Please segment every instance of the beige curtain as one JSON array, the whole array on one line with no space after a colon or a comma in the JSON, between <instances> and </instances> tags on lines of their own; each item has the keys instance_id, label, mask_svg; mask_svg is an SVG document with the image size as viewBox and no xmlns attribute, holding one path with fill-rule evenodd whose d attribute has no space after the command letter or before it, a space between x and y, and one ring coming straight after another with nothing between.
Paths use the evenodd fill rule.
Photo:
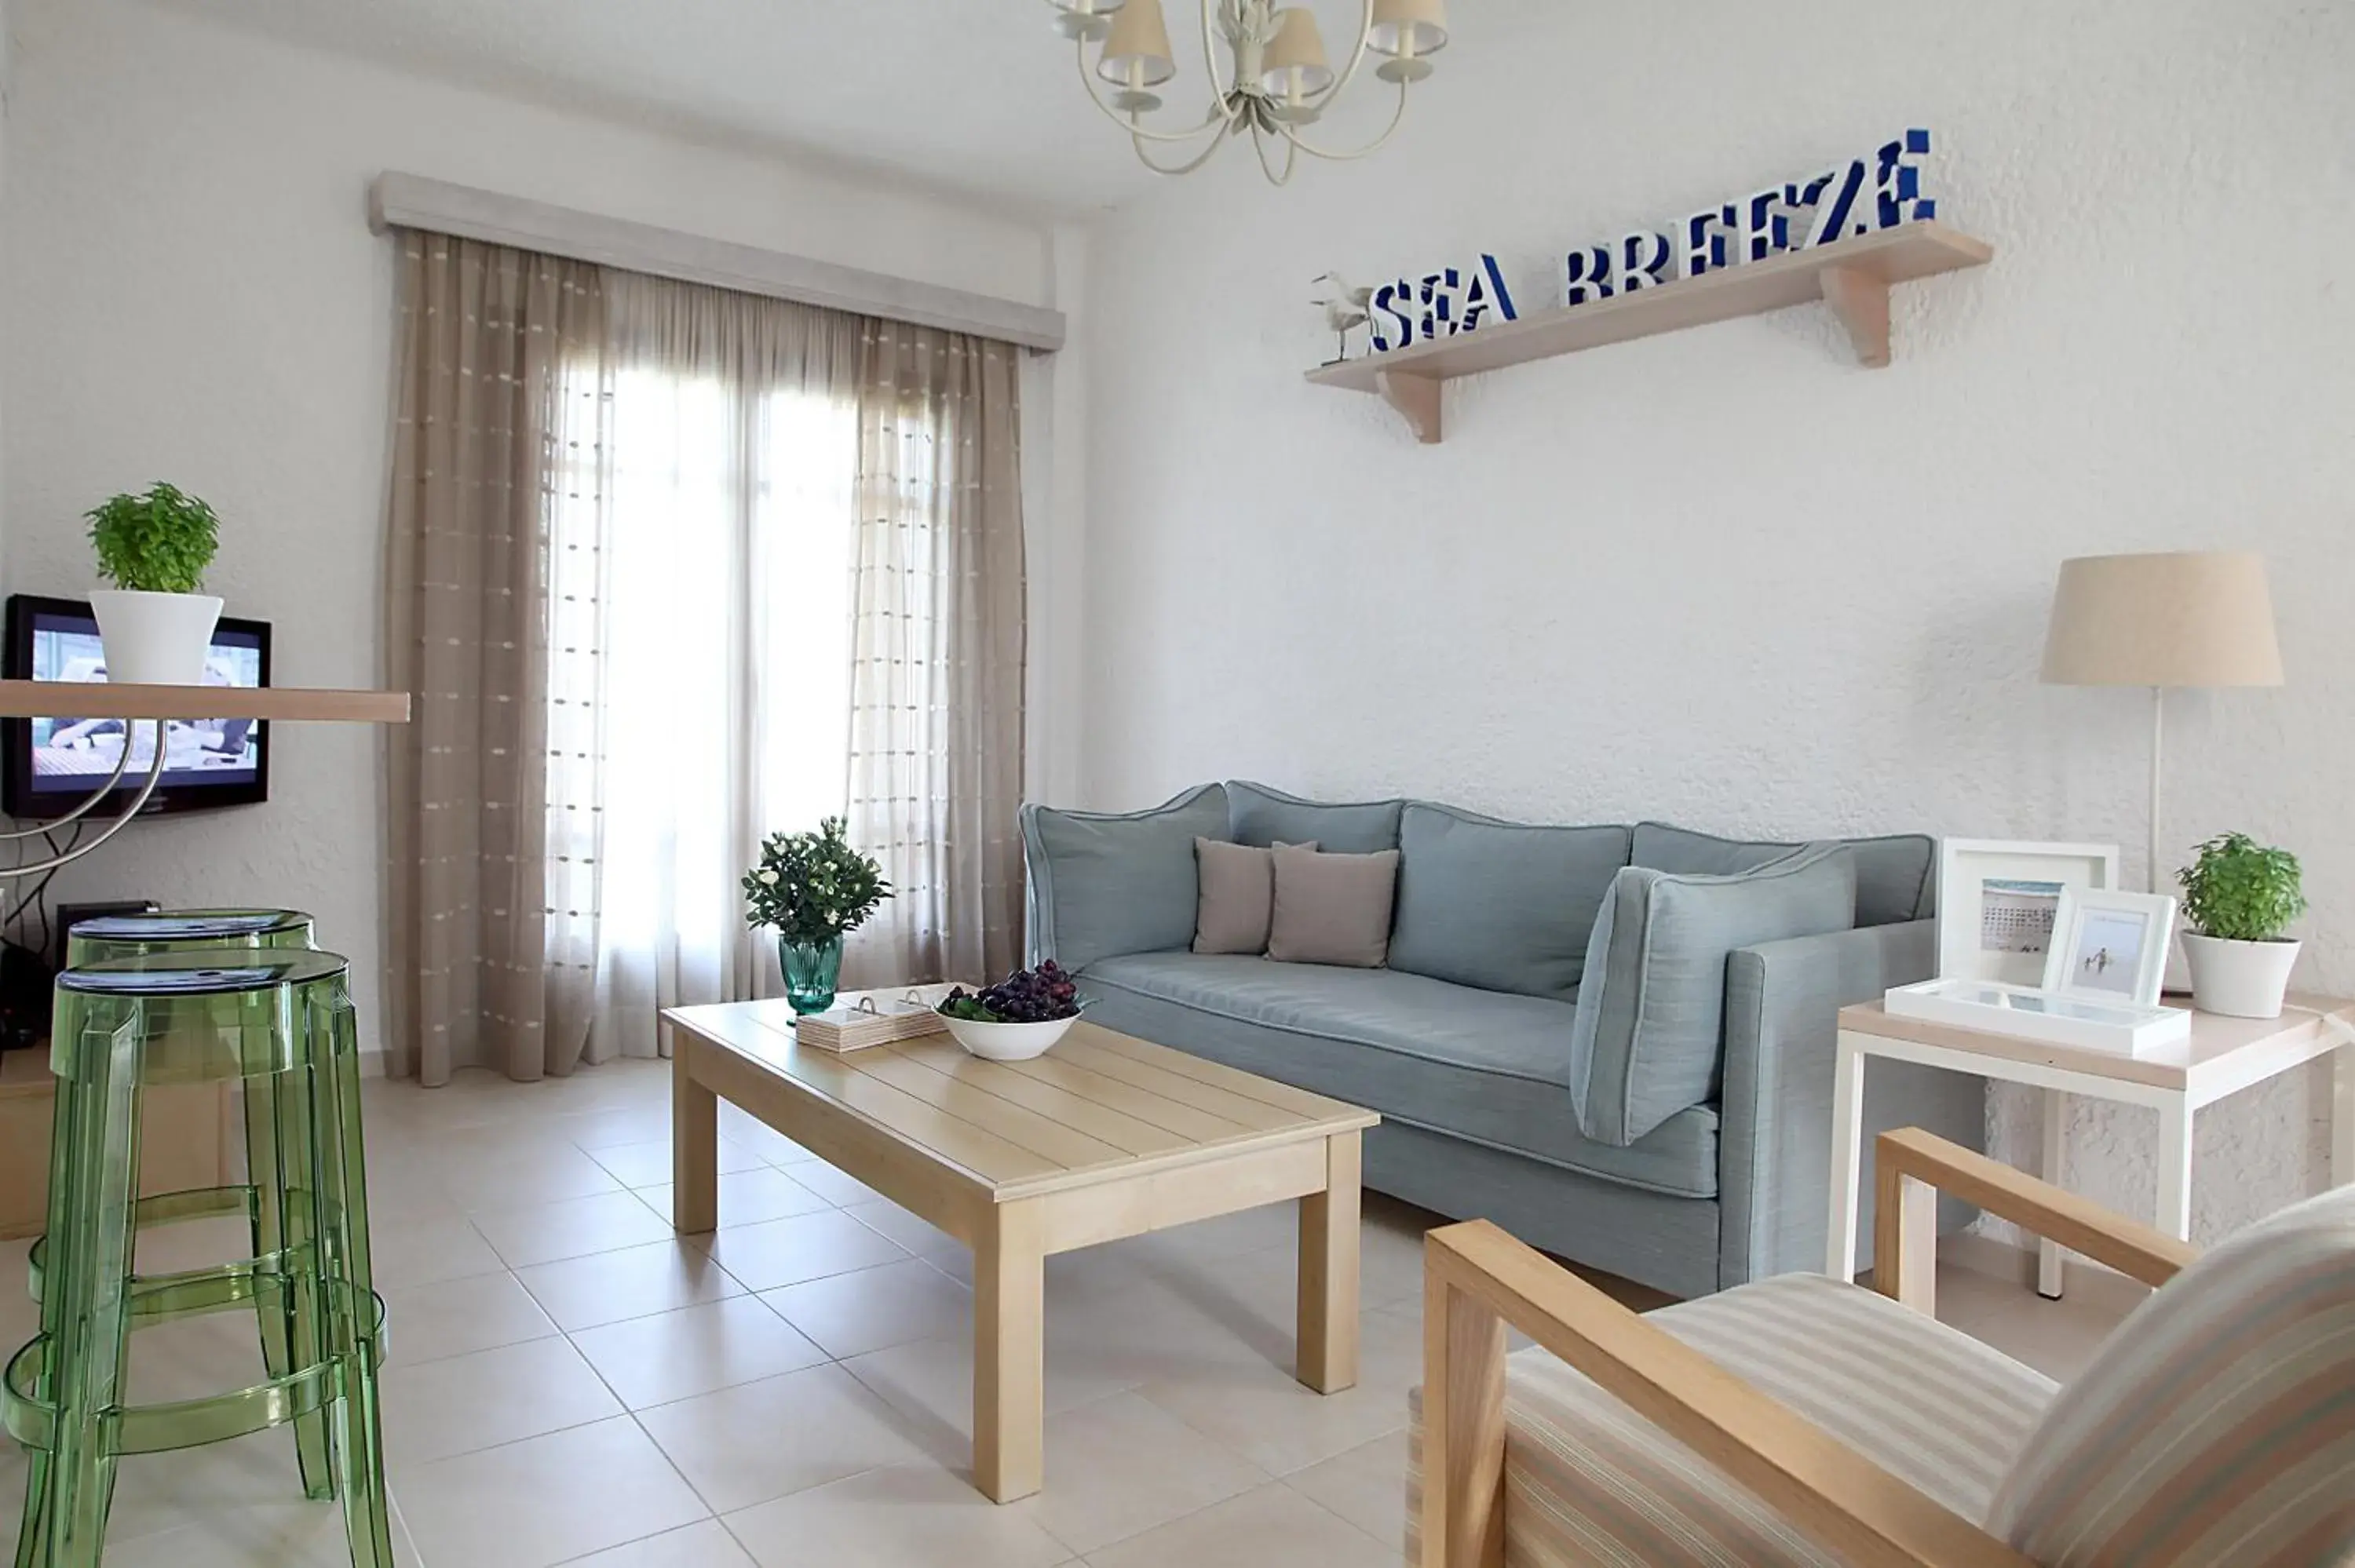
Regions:
<instances>
[{"instance_id":1,"label":"beige curtain","mask_svg":"<svg viewBox=\"0 0 2355 1568\"><path fill-rule=\"evenodd\" d=\"M1017 963L1021 934L1021 859L1017 824L1024 755L1025 588L1018 442L1019 349L964 334L871 320L864 327L858 388L858 516L852 574L848 837L879 857L897 895L846 945L845 986L996 978Z\"/></svg>"},{"instance_id":2,"label":"beige curtain","mask_svg":"<svg viewBox=\"0 0 2355 1568\"><path fill-rule=\"evenodd\" d=\"M402 238L400 349L388 570L391 678L419 699L390 755L392 1070L433 1084L473 1064L530 1079L616 1054L656 1054L659 1008L774 993L773 944L745 927L738 880L765 834L842 812L899 891L846 954L845 987L995 975L1014 964L1019 938L1024 630L1017 348L970 337L412 233Z\"/></svg>"},{"instance_id":3,"label":"beige curtain","mask_svg":"<svg viewBox=\"0 0 2355 1568\"><path fill-rule=\"evenodd\" d=\"M400 239L396 417L389 502L388 676L416 697L411 724L392 729L389 745L389 1070L439 1085L459 1065L485 1065L522 1079L570 1069L573 1054L550 1044L546 1020L579 976L548 961L547 715L550 518L566 475L582 467L565 459L567 439L594 438L600 410L563 408L567 363L596 365L606 342L602 278L599 268L455 238L405 231Z\"/></svg>"},{"instance_id":4,"label":"beige curtain","mask_svg":"<svg viewBox=\"0 0 2355 1568\"><path fill-rule=\"evenodd\" d=\"M855 315L614 270L606 279L613 394L596 500L558 512L558 567L597 561L602 588L560 599L550 688L582 694L582 746L551 747L549 792L551 824L571 824L585 839L562 899L568 948L549 959L583 968L589 1006L562 1021L564 1046L591 1060L657 1052L660 1008L773 993L777 978L772 944L746 927L740 880L769 831L805 828L842 810L849 701L847 600L861 320Z\"/></svg>"}]
</instances>

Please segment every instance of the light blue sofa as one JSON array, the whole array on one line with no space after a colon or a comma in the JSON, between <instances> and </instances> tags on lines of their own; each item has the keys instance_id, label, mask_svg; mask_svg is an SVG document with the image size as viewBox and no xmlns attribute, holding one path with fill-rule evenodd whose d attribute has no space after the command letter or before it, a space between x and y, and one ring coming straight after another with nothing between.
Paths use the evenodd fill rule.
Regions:
<instances>
[{"instance_id":1,"label":"light blue sofa","mask_svg":"<svg viewBox=\"0 0 2355 1568\"><path fill-rule=\"evenodd\" d=\"M1824 1261L1836 1010L1934 972L1933 841L1913 835L1799 846L1729 841L1655 823L1562 828L1518 825L1421 801L1318 804L1250 783L1208 784L1150 810L1119 815L1024 808L1030 962L1052 957L1073 972L1104 1025L1380 1112L1365 1150L1366 1184L1453 1218L1487 1217L1545 1250L1689 1298ZM1254 844L1313 841L1327 853L1401 852L1388 968L1349 969L1193 952L1196 836ZM1918 1124L1973 1149L1983 1146L1984 1081L1891 1065L1871 1075L1867 1129Z\"/></svg>"}]
</instances>

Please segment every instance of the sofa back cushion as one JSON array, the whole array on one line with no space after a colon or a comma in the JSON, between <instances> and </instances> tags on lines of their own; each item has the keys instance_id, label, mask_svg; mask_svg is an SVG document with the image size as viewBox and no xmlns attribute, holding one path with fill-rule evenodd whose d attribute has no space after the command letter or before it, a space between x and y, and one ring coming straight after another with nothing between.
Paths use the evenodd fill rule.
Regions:
<instances>
[{"instance_id":1,"label":"sofa back cushion","mask_svg":"<svg viewBox=\"0 0 2355 1568\"><path fill-rule=\"evenodd\" d=\"M1266 955L1273 961L1378 969L1385 964L1391 926L1400 853L1394 849L1365 853L1318 853L1315 847L1280 843L1273 848L1273 902Z\"/></svg>"},{"instance_id":2,"label":"sofa back cushion","mask_svg":"<svg viewBox=\"0 0 2355 1568\"><path fill-rule=\"evenodd\" d=\"M1208 784L1184 793L1157 808L1124 814L1071 811L1026 803L1021 813L1028 885L1031 959L1052 956L1065 969L1077 972L1102 957L1187 948L1195 935L1199 899L1195 838L1221 837L1228 832L1228 803L1220 785Z\"/></svg>"},{"instance_id":3,"label":"sofa back cushion","mask_svg":"<svg viewBox=\"0 0 2355 1568\"><path fill-rule=\"evenodd\" d=\"M1768 864L1729 874L1678 873L1635 865L1617 873L1593 931L1571 1041L1569 1086L1582 1133L1614 1146L1629 1146L1680 1110L1713 1099L1721 1060L1727 959L1733 950L1765 942L1852 928L1856 904L1856 853L1844 844L1806 845Z\"/></svg>"},{"instance_id":4,"label":"sofa back cushion","mask_svg":"<svg viewBox=\"0 0 2355 1568\"><path fill-rule=\"evenodd\" d=\"M1229 831L1223 835L1241 844L1268 847L1279 842L1292 843L1317 842L1327 853L1369 853L1398 848L1401 800L1338 804L1310 801L1247 781L1230 781L1226 787L1230 815Z\"/></svg>"},{"instance_id":5,"label":"sofa back cushion","mask_svg":"<svg viewBox=\"0 0 2355 1568\"><path fill-rule=\"evenodd\" d=\"M1614 878L1628 863L1631 832L1624 826L1553 827L1517 824L1423 802L1408 802L1401 814L1400 841L1402 859L1389 964L1393 968L1480 989L1571 1001L1576 1000L1594 921Z\"/></svg>"},{"instance_id":6,"label":"sofa back cushion","mask_svg":"<svg viewBox=\"0 0 2355 1568\"><path fill-rule=\"evenodd\" d=\"M2341 1188L2279 1213L2208 1252L2138 1307L2049 1407L1995 1494L1988 1528L2038 1563L2058 1568L2130 1563L2145 1568L2284 1568L2355 1561L2355 1188Z\"/></svg>"},{"instance_id":7,"label":"sofa back cushion","mask_svg":"<svg viewBox=\"0 0 2355 1568\"><path fill-rule=\"evenodd\" d=\"M1878 926L1930 917L1934 912L1935 840L1926 835L1902 834L1840 841L1856 852L1857 879L1856 927ZM1631 860L1632 864L1670 872L1728 874L1755 868L1780 859L1802 846L1797 843L1735 841L1657 822L1642 822L1635 827Z\"/></svg>"}]
</instances>

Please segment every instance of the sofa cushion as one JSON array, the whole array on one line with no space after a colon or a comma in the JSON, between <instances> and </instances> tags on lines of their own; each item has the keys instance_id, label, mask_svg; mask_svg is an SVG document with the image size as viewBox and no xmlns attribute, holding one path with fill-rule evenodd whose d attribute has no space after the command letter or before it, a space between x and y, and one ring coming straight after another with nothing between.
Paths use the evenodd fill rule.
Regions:
<instances>
[{"instance_id":1,"label":"sofa cushion","mask_svg":"<svg viewBox=\"0 0 2355 1568\"><path fill-rule=\"evenodd\" d=\"M1259 954L1267 949L1273 897L1273 851L1198 836L1194 842L1199 888L1193 952ZM1314 843L1297 847L1314 850Z\"/></svg>"},{"instance_id":2,"label":"sofa cushion","mask_svg":"<svg viewBox=\"0 0 2355 1568\"><path fill-rule=\"evenodd\" d=\"M1795 1272L1646 1314L1650 1322L1963 1518L1979 1523L2004 1466L2055 1397L2052 1381L1955 1330L1870 1291L1817 1275ZM1543 1349L1525 1349L1506 1361L1506 1465L1512 1489L1505 1516L1505 1563L1642 1564L1648 1568L1835 1568L1849 1560L1824 1549L1698 1452L1631 1412L1624 1404ZM1416 1556L1424 1401L1419 1389L1411 1404L1408 1525L1409 1562Z\"/></svg>"},{"instance_id":3,"label":"sofa cushion","mask_svg":"<svg viewBox=\"0 0 2355 1568\"><path fill-rule=\"evenodd\" d=\"M1934 912L1935 840L1923 834L1902 834L1840 841L1857 853L1857 927L1878 926L1930 917ZM1632 864L1672 872L1724 874L1750 870L1779 859L1804 846L1798 843L1735 841L1657 822L1642 822L1634 829Z\"/></svg>"},{"instance_id":4,"label":"sofa cushion","mask_svg":"<svg viewBox=\"0 0 2355 1568\"><path fill-rule=\"evenodd\" d=\"M1362 968L1381 968L1387 956L1400 856L1396 849L1359 854L1321 853L1314 849L1283 843L1273 848L1273 904L1267 954L1278 961Z\"/></svg>"},{"instance_id":5,"label":"sofa cushion","mask_svg":"<svg viewBox=\"0 0 2355 1568\"><path fill-rule=\"evenodd\" d=\"M1230 814L1229 837L1235 842L1265 847L1280 842L1297 843L1316 842L1327 853L1367 853L1398 848L1401 800L1340 804L1313 802L1248 781L1231 781L1226 785Z\"/></svg>"},{"instance_id":6,"label":"sofa cushion","mask_svg":"<svg viewBox=\"0 0 2355 1568\"><path fill-rule=\"evenodd\" d=\"M1052 956L1067 970L1076 971L1106 955L1188 948L1194 935L1199 895L1193 840L1226 833L1229 808L1220 785L1199 786L1152 810L1123 814L1060 810L1027 803L1020 813L1028 866L1032 957Z\"/></svg>"},{"instance_id":7,"label":"sofa cushion","mask_svg":"<svg viewBox=\"0 0 2355 1568\"><path fill-rule=\"evenodd\" d=\"M1401 863L1390 966L1469 987L1574 1001L1593 923L1614 874L1628 863L1631 832L1624 826L1551 827L1513 823L1423 802L1408 802L1401 814Z\"/></svg>"},{"instance_id":8,"label":"sofa cushion","mask_svg":"<svg viewBox=\"0 0 2355 1568\"><path fill-rule=\"evenodd\" d=\"M1098 1003L1090 1017L1110 1027L1379 1112L1386 1118L1588 1174L1678 1196L1712 1197L1717 1193L1717 1114L1704 1106L1670 1118L1633 1148L1612 1148L1582 1136L1563 1078L1574 1008L1563 1002L1470 989L1395 970L1290 965L1262 959L1173 952L1104 958L1080 975L1081 991Z\"/></svg>"},{"instance_id":9,"label":"sofa cushion","mask_svg":"<svg viewBox=\"0 0 2355 1568\"><path fill-rule=\"evenodd\" d=\"M2152 1568L2289 1568L2355 1562L2355 1188L2341 1188L2299 1203L2232 1236L2192 1263L2135 1310L2055 1400L1996 1494L1989 1528L2039 1563L2067 1568L2127 1563Z\"/></svg>"},{"instance_id":10,"label":"sofa cushion","mask_svg":"<svg viewBox=\"0 0 2355 1568\"><path fill-rule=\"evenodd\" d=\"M1593 932L1572 1036L1567 1079L1584 1134L1614 1145L1631 1144L1682 1108L1716 1099L1721 1059L1727 958L1732 950L1769 941L1849 929L1855 917L1855 855L1843 844L1809 846L1765 866L1730 875L1671 873L1635 865L1617 873Z\"/></svg>"}]
</instances>

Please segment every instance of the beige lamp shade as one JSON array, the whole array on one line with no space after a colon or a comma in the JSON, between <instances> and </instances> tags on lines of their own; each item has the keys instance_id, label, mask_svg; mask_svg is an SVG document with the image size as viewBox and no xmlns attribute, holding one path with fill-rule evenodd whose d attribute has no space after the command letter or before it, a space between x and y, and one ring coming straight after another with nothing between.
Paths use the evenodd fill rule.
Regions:
<instances>
[{"instance_id":1,"label":"beige lamp shade","mask_svg":"<svg viewBox=\"0 0 2355 1568\"><path fill-rule=\"evenodd\" d=\"M2079 557L2063 561L2054 599L2041 676L2046 684L2170 687L2280 686L2284 681L2264 556L2249 552L2181 552Z\"/></svg>"},{"instance_id":2,"label":"beige lamp shade","mask_svg":"<svg viewBox=\"0 0 2355 1568\"><path fill-rule=\"evenodd\" d=\"M1277 29L1263 49L1261 83L1268 94L1278 99L1314 95L1326 90L1334 80L1314 12L1304 6L1287 6L1276 11Z\"/></svg>"},{"instance_id":3,"label":"beige lamp shade","mask_svg":"<svg viewBox=\"0 0 2355 1568\"><path fill-rule=\"evenodd\" d=\"M1368 47L1377 53L1396 58L1415 58L1433 53L1444 46L1448 37L1444 0L1376 0L1373 24L1368 37Z\"/></svg>"},{"instance_id":4,"label":"beige lamp shade","mask_svg":"<svg viewBox=\"0 0 2355 1568\"><path fill-rule=\"evenodd\" d=\"M1111 28L1097 66L1098 74L1109 82L1130 87L1149 86L1168 80L1175 73L1174 58L1160 0L1126 0L1114 15Z\"/></svg>"}]
</instances>

